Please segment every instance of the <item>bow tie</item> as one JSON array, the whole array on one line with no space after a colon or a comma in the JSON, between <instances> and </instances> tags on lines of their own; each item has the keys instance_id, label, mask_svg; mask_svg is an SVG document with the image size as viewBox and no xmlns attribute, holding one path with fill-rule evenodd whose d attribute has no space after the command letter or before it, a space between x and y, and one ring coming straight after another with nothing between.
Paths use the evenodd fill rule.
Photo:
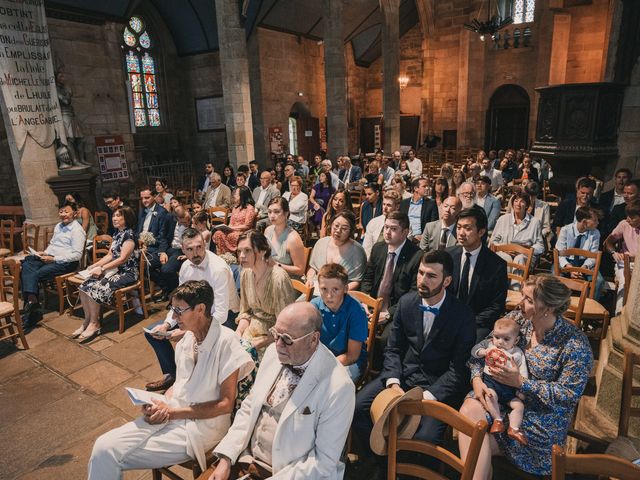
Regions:
<instances>
[{"instance_id":1,"label":"bow tie","mask_svg":"<svg viewBox=\"0 0 640 480\"><path fill-rule=\"evenodd\" d=\"M439 312L440 308L437 308L426 305L421 304L420 303L419 308L422 312L431 313L433 313L435 317L436 316L440 313Z\"/></svg>"},{"instance_id":2,"label":"bow tie","mask_svg":"<svg viewBox=\"0 0 640 480\"><path fill-rule=\"evenodd\" d=\"M287 364L283 364L283 367L290 371L291 372L295 375L299 377L302 377L306 369L306 367L293 366L294 365Z\"/></svg>"}]
</instances>

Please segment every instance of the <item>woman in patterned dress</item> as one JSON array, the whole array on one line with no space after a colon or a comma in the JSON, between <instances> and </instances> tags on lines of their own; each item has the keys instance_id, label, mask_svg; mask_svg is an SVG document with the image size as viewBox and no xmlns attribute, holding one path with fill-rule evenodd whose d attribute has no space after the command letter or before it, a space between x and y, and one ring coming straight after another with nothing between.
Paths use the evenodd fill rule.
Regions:
<instances>
[{"instance_id":1,"label":"woman in patterned dress","mask_svg":"<svg viewBox=\"0 0 640 480\"><path fill-rule=\"evenodd\" d=\"M232 211L229 224L228 229L216 230L213 236L213 240L216 246L216 253L219 255L229 252L235 253L237 248L238 239L242 233L251 229L254 227L257 212L256 212L253 199L249 187L242 186L235 189L233 193L233 200L235 206Z\"/></svg>"},{"instance_id":2,"label":"woman in patterned dress","mask_svg":"<svg viewBox=\"0 0 640 480\"><path fill-rule=\"evenodd\" d=\"M136 244L134 231L136 220L135 214L131 208L124 206L114 210L112 219L113 225L116 230L111 246L110 252L93 265L86 269L91 276L79 286L79 295L85 316L84 324L72 334L72 338L78 338L82 341L88 341L101 333L101 329L99 313L101 305L111 303L114 291L132 284L137 281L139 273L139 259L135 248Z\"/></svg>"},{"instance_id":3,"label":"woman in patterned dress","mask_svg":"<svg viewBox=\"0 0 640 480\"><path fill-rule=\"evenodd\" d=\"M517 388L525 397L524 419L521 428L528 440L528 445L523 445L507 436L506 432L485 436L474 474L474 480L492 479L491 456L503 455L518 468L535 475L549 475L551 471L552 445L565 445L568 428L576 406L582 394L592 367L593 355L586 336L574 325L562 317L570 303L570 291L558 278L548 274L529 277L523 287L521 304L521 326L521 342L519 346L524 350L530 377L523 380L516 367L510 365L492 367L492 376L501 383ZM474 422L487 417L485 409L481 403L487 388L482 379L482 362L472 358L469 362L472 377L473 391L465 401L460 411ZM460 434L459 443L462 459L466 457L470 441L469 437Z\"/></svg>"}]
</instances>

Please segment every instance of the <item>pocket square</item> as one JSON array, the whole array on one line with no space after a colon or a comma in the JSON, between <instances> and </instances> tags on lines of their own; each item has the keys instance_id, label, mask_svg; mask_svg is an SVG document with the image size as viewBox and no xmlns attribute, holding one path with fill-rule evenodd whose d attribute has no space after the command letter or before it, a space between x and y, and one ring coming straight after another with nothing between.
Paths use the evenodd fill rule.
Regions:
<instances>
[{"instance_id":1,"label":"pocket square","mask_svg":"<svg viewBox=\"0 0 640 480\"><path fill-rule=\"evenodd\" d=\"M312 413L308 406L307 406L303 409L302 414L305 415L311 415Z\"/></svg>"}]
</instances>

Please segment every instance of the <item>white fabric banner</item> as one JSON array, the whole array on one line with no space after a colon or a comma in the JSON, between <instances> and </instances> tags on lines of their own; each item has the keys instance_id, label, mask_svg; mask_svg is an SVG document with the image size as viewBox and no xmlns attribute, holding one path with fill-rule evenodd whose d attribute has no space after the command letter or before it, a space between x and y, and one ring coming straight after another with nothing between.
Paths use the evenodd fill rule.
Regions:
<instances>
[{"instance_id":1,"label":"white fabric banner","mask_svg":"<svg viewBox=\"0 0 640 480\"><path fill-rule=\"evenodd\" d=\"M57 135L65 145L66 140L58 98L49 37L44 5L44 0L0 0L0 87L8 113L9 123L6 128L12 128L17 148L22 150L28 134L42 147L49 147L54 141Z\"/></svg>"}]
</instances>

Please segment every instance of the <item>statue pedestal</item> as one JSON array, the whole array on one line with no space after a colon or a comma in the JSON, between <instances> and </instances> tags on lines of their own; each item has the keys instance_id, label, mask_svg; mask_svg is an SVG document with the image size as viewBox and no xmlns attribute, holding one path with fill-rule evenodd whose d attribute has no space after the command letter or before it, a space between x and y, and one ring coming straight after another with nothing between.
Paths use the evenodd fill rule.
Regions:
<instances>
[{"instance_id":1,"label":"statue pedestal","mask_svg":"<svg viewBox=\"0 0 640 480\"><path fill-rule=\"evenodd\" d=\"M596 373L597 390L595 408L596 418L601 417L603 423L613 423L617 426L619 420L622 385L622 376L625 348L640 354L640 268L635 268L630 283L628 300L621 314L613 318L607 333L607 337L601 342L600 353ZM632 418L630 424L629 435L640 439L640 418ZM634 377L635 381L640 382L640 372L636 368ZM635 398L632 405L636 407L640 406L640 402Z\"/></svg>"},{"instance_id":2,"label":"statue pedestal","mask_svg":"<svg viewBox=\"0 0 640 480\"><path fill-rule=\"evenodd\" d=\"M96 200L95 196L96 188L96 174L92 173L82 173L73 175L64 173L66 175L59 175L47 178L46 182L59 200L62 201L65 194L72 192L78 192L81 196L86 206L91 212L95 212L96 208Z\"/></svg>"}]
</instances>

